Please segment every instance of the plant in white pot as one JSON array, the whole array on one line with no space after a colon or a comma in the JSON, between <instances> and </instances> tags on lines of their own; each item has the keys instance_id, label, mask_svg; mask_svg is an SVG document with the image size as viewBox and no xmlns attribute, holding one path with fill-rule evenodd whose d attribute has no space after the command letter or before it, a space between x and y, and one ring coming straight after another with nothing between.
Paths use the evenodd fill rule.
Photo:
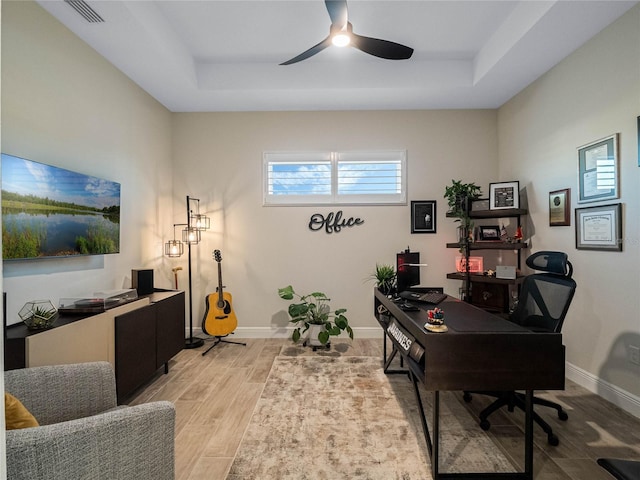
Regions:
<instances>
[{"instance_id":1,"label":"plant in white pot","mask_svg":"<svg viewBox=\"0 0 640 480\"><path fill-rule=\"evenodd\" d=\"M344 315L347 310L342 308L331 311L330 300L324 293L316 292L305 295L300 295L296 293L291 285L278 289L279 297L285 300L295 300L288 306L288 312L291 318L289 322L296 325L291 337L294 342L298 342L303 334L309 331L308 342L313 347L328 345L330 336L338 336L345 330L353 340L353 331Z\"/></svg>"}]
</instances>

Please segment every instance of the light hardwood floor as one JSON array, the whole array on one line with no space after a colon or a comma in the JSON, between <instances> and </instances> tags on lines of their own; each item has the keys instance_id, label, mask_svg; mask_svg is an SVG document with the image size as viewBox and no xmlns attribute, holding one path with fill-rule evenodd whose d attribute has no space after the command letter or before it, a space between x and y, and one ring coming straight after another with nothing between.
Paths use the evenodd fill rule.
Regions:
<instances>
[{"instance_id":1,"label":"light hardwood floor","mask_svg":"<svg viewBox=\"0 0 640 480\"><path fill-rule=\"evenodd\" d=\"M219 344L205 356L201 354L209 345L193 350L183 350L170 363L170 372L166 375L159 373L127 403L136 404L158 400L169 400L176 405L176 479L181 480L224 480L263 388L274 359L281 351L290 355L329 355L382 356L382 340L357 339L352 342L340 340L333 342L332 351L316 351L293 345L286 339L247 339L247 346ZM595 462L598 457L640 458L640 420L568 380L564 391L548 392L541 395L559 402L568 409L569 421L562 422L548 409L537 409L552 426L561 444L554 448L546 443L546 436L536 425L534 466L535 480L612 480ZM501 411L492 414L490 433L498 447L517 460L522 456L522 415L518 412L510 413ZM475 395L468 407L472 415L487 405L491 399Z\"/></svg>"}]
</instances>

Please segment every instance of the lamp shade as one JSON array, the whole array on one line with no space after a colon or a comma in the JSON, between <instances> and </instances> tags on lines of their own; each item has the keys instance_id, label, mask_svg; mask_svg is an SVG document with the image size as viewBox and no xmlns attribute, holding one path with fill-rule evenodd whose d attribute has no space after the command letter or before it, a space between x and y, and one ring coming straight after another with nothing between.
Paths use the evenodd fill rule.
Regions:
<instances>
[{"instance_id":1,"label":"lamp shade","mask_svg":"<svg viewBox=\"0 0 640 480\"><path fill-rule=\"evenodd\" d=\"M206 215L200 214L193 214L191 217L191 226L198 230L208 230L210 227L210 219Z\"/></svg>"},{"instance_id":2,"label":"lamp shade","mask_svg":"<svg viewBox=\"0 0 640 480\"><path fill-rule=\"evenodd\" d=\"M184 252L184 247L183 243L179 241L174 239L169 241L165 245L165 255L169 257L180 257Z\"/></svg>"},{"instance_id":3,"label":"lamp shade","mask_svg":"<svg viewBox=\"0 0 640 480\"><path fill-rule=\"evenodd\" d=\"M188 227L182 230L182 238L183 242L190 244L197 244L200 242L201 236L200 230L194 227Z\"/></svg>"}]
</instances>

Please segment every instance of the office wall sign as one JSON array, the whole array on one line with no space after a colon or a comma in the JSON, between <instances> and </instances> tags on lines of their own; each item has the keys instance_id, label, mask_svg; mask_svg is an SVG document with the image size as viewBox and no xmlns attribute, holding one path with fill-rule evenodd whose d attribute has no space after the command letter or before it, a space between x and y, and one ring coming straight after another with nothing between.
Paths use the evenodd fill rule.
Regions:
<instances>
[{"instance_id":1,"label":"office wall sign","mask_svg":"<svg viewBox=\"0 0 640 480\"><path fill-rule=\"evenodd\" d=\"M310 230L317 231L324 230L327 234L338 233L344 228L349 228L362 225L365 221L358 217L343 218L343 212L341 210L336 212L331 212L326 215L318 213L313 214L310 218L308 226Z\"/></svg>"}]
</instances>

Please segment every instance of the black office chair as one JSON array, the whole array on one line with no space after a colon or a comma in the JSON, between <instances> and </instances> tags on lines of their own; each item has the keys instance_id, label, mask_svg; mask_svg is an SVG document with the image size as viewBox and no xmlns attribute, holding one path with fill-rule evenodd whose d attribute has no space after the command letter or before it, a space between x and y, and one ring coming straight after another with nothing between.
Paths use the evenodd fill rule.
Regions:
<instances>
[{"instance_id":1,"label":"black office chair","mask_svg":"<svg viewBox=\"0 0 640 480\"><path fill-rule=\"evenodd\" d=\"M608 458L598 458L597 463L615 478L618 480L636 480L640 479L640 461Z\"/></svg>"},{"instance_id":2,"label":"black office chair","mask_svg":"<svg viewBox=\"0 0 640 480\"><path fill-rule=\"evenodd\" d=\"M572 278L573 268L567 257L567 253L551 251L542 251L533 254L527 258L526 263L530 268L546 273L537 273L527 276L523 282L517 304L508 319L530 330L538 332L560 332L567 312L575 292L576 284ZM490 414L506 405L509 411L513 411L515 406L525 411L525 394L511 391L503 392L487 392L481 391L476 393L497 397L497 399L480 413L480 425L483 430L490 429L490 423L487 419ZM554 446L560 444L557 436L553 434L551 427L534 410L533 415L534 421L540 425L548 436L548 443ZM534 396L533 404L554 408L561 420L568 420L568 415L559 404ZM471 401L471 392L464 392L464 398L467 402Z\"/></svg>"}]
</instances>

